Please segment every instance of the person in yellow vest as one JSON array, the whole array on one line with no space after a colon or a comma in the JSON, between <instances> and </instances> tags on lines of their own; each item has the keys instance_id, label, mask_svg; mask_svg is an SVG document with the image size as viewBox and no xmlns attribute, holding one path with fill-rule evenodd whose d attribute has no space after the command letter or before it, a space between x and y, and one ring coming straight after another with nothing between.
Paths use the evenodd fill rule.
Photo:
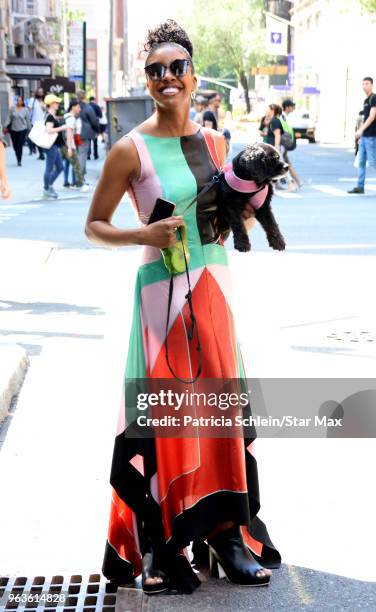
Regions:
<instances>
[{"instance_id":1,"label":"person in yellow vest","mask_svg":"<svg viewBox=\"0 0 376 612\"><path fill-rule=\"evenodd\" d=\"M302 182L297 173L289 158L287 150L282 146L282 155L284 160L289 166L289 172L292 178L291 182L293 184L290 188L290 190L294 191L302 186ZM282 102L282 120L288 125L288 115L295 110L295 103L291 99L287 99ZM291 131L293 135L293 131L291 127Z\"/></svg>"}]
</instances>

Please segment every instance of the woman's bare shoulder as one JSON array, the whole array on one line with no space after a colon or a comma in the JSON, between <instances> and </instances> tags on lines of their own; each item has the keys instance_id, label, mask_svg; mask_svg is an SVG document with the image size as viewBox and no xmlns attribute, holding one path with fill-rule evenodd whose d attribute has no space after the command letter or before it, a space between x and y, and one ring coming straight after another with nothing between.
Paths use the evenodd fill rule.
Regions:
<instances>
[{"instance_id":1,"label":"woman's bare shoulder","mask_svg":"<svg viewBox=\"0 0 376 612\"><path fill-rule=\"evenodd\" d=\"M112 146L107 156L106 163L106 167L110 166L114 171L118 170L123 173L127 173L131 179L136 178L140 172L140 164L137 149L131 137L127 135L124 135Z\"/></svg>"}]
</instances>

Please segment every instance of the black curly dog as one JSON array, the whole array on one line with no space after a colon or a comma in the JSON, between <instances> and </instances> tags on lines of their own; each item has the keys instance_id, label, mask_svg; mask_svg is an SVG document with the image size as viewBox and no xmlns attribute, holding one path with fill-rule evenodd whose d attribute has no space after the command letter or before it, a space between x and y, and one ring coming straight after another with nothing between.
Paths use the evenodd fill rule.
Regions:
<instances>
[{"instance_id":1,"label":"black curly dog","mask_svg":"<svg viewBox=\"0 0 376 612\"><path fill-rule=\"evenodd\" d=\"M256 218L265 231L269 245L275 250L285 250L285 242L272 211L271 202L274 191L272 181L280 178L287 174L288 166L281 158L276 148L271 145L263 143L250 144L232 160L232 165L226 166L218 182L217 188L218 208L218 220L220 229L229 228L233 231L235 249L245 252L252 249L242 216L245 206L249 202L254 205Z\"/></svg>"}]
</instances>

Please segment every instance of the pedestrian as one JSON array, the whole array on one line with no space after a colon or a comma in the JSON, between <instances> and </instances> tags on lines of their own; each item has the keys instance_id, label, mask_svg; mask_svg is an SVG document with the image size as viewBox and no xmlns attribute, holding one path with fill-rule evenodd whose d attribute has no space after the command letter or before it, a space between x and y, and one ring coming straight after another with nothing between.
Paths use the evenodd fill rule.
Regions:
<instances>
[{"instance_id":1,"label":"pedestrian","mask_svg":"<svg viewBox=\"0 0 376 612\"><path fill-rule=\"evenodd\" d=\"M141 388L159 389L160 380L168 378L174 386L183 379L183 391L191 379L244 378L241 354L229 305L230 280L225 246L215 222L217 210L215 189L207 191L204 197L193 200L225 163L225 142L222 134L200 126L189 119L191 97L198 85L192 58L192 45L185 31L172 19L149 31L146 46L145 74L148 90L156 105L156 112L116 142L109 153L95 192L86 222L85 233L91 242L109 247L144 245L143 258L137 277L132 331L124 377L128 381L123 388L110 479L113 488L108 533L102 570L105 577L118 584L125 584L142 573L142 586L145 593L161 593L172 587L189 594L201 584L182 551L193 539L195 555L210 555L212 575L216 573L218 561L232 583L251 586L269 583L271 572L267 567L279 567L281 558L270 539L265 525L257 516L259 508L257 465L251 439L206 436L198 430L194 437L176 435L153 438L141 432L131 408L137 400L130 379L141 381ZM113 226L112 217L127 190L134 200L141 225L133 230ZM171 251L159 251L184 245L190 252L190 262L181 274L170 275ZM156 200L165 194L177 207L170 217L147 224ZM192 292L187 291L190 275L194 281ZM170 204L159 200L156 210ZM178 228L182 234L184 242L176 240ZM246 215L248 224L252 213L249 205ZM198 341L199 332L203 341L200 349ZM181 215L190 204L184 219Z\"/></svg>"},{"instance_id":2,"label":"pedestrian","mask_svg":"<svg viewBox=\"0 0 376 612\"><path fill-rule=\"evenodd\" d=\"M204 127L207 127L216 130L218 129L218 110L220 106L221 101L221 97L219 93L215 93L210 96L208 100L208 107L203 114L203 123Z\"/></svg>"},{"instance_id":3,"label":"pedestrian","mask_svg":"<svg viewBox=\"0 0 376 612\"><path fill-rule=\"evenodd\" d=\"M80 143L78 146L78 156L83 176L85 182L86 170L86 164L90 145L90 141L97 137L100 130L99 125L99 120L93 108L87 103L86 92L82 90L77 92L77 97L80 103L81 111L79 117L81 120L81 126L79 135L80 137Z\"/></svg>"},{"instance_id":4,"label":"pedestrian","mask_svg":"<svg viewBox=\"0 0 376 612\"><path fill-rule=\"evenodd\" d=\"M358 175L357 186L347 192L351 194L364 194L364 190L366 174L366 167L367 163L374 168L376 168L376 94L373 93L373 81L372 77L365 77L363 80L363 90L367 97L364 101L363 110L363 115L364 121L356 133L356 138L359 142L359 152Z\"/></svg>"},{"instance_id":5,"label":"pedestrian","mask_svg":"<svg viewBox=\"0 0 376 612\"><path fill-rule=\"evenodd\" d=\"M93 142L93 154L95 160L99 159L98 150L98 136L100 132L100 126L97 135L92 139L90 139L89 145L88 158L90 161L91 157L91 146ZM102 116L102 111L100 106L96 102L95 97L91 96L89 99L89 104L93 109L98 119L99 123Z\"/></svg>"},{"instance_id":6,"label":"pedestrian","mask_svg":"<svg viewBox=\"0 0 376 612\"><path fill-rule=\"evenodd\" d=\"M54 143L50 148L46 150L46 163L44 177L44 197L56 199L58 195L54 189L53 184L63 170L63 164L60 152L60 148L65 144L63 134L66 130L67 126L61 123L57 117L57 113L60 105L60 99L53 94L48 94L44 99L44 103L47 109L45 121L46 129L49 134L57 133L57 137Z\"/></svg>"},{"instance_id":7,"label":"pedestrian","mask_svg":"<svg viewBox=\"0 0 376 612\"><path fill-rule=\"evenodd\" d=\"M295 104L292 99L287 99L282 102L282 110L281 121L284 131L288 133L295 142L295 135L293 129L289 126L288 121L288 115L295 110ZM302 182L290 160L287 149L282 146L282 155L284 160L289 166L289 174L291 175L292 179L289 184L289 188L294 191L298 188L302 187Z\"/></svg>"},{"instance_id":8,"label":"pedestrian","mask_svg":"<svg viewBox=\"0 0 376 612\"><path fill-rule=\"evenodd\" d=\"M35 92L33 97L29 98L27 107L28 106L30 113L31 127L37 122L44 122L46 113L44 103L43 105L43 100L45 96L43 88L38 88ZM29 148L31 154L35 153L37 147L39 154L38 160L44 160L45 158L42 148L38 147L28 138L27 141Z\"/></svg>"},{"instance_id":9,"label":"pedestrian","mask_svg":"<svg viewBox=\"0 0 376 612\"><path fill-rule=\"evenodd\" d=\"M282 124L281 120L282 112L282 107L277 104L270 104L267 109L265 122L266 120L268 123L268 130L265 138L265 142L274 146L279 152L282 156L281 138L284 130ZM285 178L280 181L277 181L275 184L276 189L284 189L287 182ZM295 186L289 187L290 190L294 190L297 188Z\"/></svg>"},{"instance_id":10,"label":"pedestrian","mask_svg":"<svg viewBox=\"0 0 376 612\"><path fill-rule=\"evenodd\" d=\"M5 149L7 145L6 141L4 137L2 125L0 119L0 191L1 195L4 200L9 199L10 195L10 192L6 170L6 158ZM1 118L1 111L0 116Z\"/></svg>"},{"instance_id":11,"label":"pedestrian","mask_svg":"<svg viewBox=\"0 0 376 612\"><path fill-rule=\"evenodd\" d=\"M267 143L267 138L269 125L271 118L270 116L264 115L261 119L259 127L259 134L262 136L263 142Z\"/></svg>"},{"instance_id":12,"label":"pedestrian","mask_svg":"<svg viewBox=\"0 0 376 612\"><path fill-rule=\"evenodd\" d=\"M64 160L64 187L74 186L85 191L83 181L83 177L77 153L77 149L75 140L75 136L77 133L77 123L80 121L79 116L81 110L79 100L75 98L70 101L67 113L64 116L66 128L66 141L61 148L61 153ZM69 183L69 169L72 168L72 184Z\"/></svg>"},{"instance_id":13,"label":"pedestrian","mask_svg":"<svg viewBox=\"0 0 376 612\"><path fill-rule=\"evenodd\" d=\"M270 144L276 147L280 152L281 137L283 132L283 128L281 123L280 118L282 114L282 107L277 104L269 104L266 114L266 119L269 123L267 132L266 137L266 143Z\"/></svg>"},{"instance_id":14,"label":"pedestrian","mask_svg":"<svg viewBox=\"0 0 376 612\"><path fill-rule=\"evenodd\" d=\"M203 126L203 116L204 112L208 109L209 104L208 99L203 96L198 96L195 98L194 105L194 111L195 111L190 118L197 123L202 126Z\"/></svg>"},{"instance_id":15,"label":"pedestrian","mask_svg":"<svg viewBox=\"0 0 376 612\"><path fill-rule=\"evenodd\" d=\"M10 134L18 166L22 166L22 161L23 147L25 143L26 136L31 127L30 116L28 108L26 107L22 96L18 96L17 99L16 104L10 108L6 126Z\"/></svg>"},{"instance_id":16,"label":"pedestrian","mask_svg":"<svg viewBox=\"0 0 376 612\"><path fill-rule=\"evenodd\" d=\"M364 113L363 109L361 109L358 114L355 124L355 134L356 134L363 123L364 121ZM354 140L354 147L355 157L357 157L359 149L359 139L355 137Z\"/></svg>"},{"instance_id":17,"label":"pedestrian","mask_svg":"<svg viewBox=\"0 0 376 612\"><path fill-rule=\"evenodd\" d=\"M99 127L100 131L98 137L98 139L100 135L102 143L105 145L105 149L107 153L107 141L108 135L107 131L108 127L107 115L106 112L105 107L101 107L102 115L101 119L99 119Z\"/></svg>"}]
</instances>

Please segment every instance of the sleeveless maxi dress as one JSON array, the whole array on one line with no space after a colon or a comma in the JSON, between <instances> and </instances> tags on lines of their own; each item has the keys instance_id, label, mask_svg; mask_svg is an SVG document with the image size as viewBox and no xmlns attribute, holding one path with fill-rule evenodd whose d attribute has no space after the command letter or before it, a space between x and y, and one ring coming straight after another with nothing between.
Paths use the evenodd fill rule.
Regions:
<instances>
[{"instance_id":1,"label":"sleeveless maxi dress","mask_svg":"<svg viewBox=\"0 0 376 612\"><path fill-rule=\"evenodd\" d=\"M110 477L112 492L108 531L102 568L103 575L110 580L130 581L141 572L142 548L142 517L152 514L163 527L164 540L176 550L181 550L196 538L202 538L221 521L234 521L242 526L242 535L253 555L264 567L275 568L281 565L281 557L271 541L265 525L257 515L260 508L257 463L254 454L254 438L176 438L134 439L126 437L128 423L125 416L126 379L172 378L166 362L164 346L170 276L158 248L145 246L136 281L133 316ZM245 379L245 373L231 309L231 284L226 250L220 237L216 236L212 220L215 207L215 188L197 199L185 215L190 256L189 269L193 303L202 347L202 377L214 379ZM177 203L175 214L179 214L224 164L226 156L224 138L219 132L201 127L195 134L179 137L159 137L143 134L134 129L127 134L136 146L141 166L140 178L131 184L129 192L139 221L146 224L158 196ZM185 274L175 275L168 334L169 359L174 371L180 377L191 378L197 370L197 351L191 350L187 337L191 314L186 299L187 279Z\"/></svg>"}]
</instances>

